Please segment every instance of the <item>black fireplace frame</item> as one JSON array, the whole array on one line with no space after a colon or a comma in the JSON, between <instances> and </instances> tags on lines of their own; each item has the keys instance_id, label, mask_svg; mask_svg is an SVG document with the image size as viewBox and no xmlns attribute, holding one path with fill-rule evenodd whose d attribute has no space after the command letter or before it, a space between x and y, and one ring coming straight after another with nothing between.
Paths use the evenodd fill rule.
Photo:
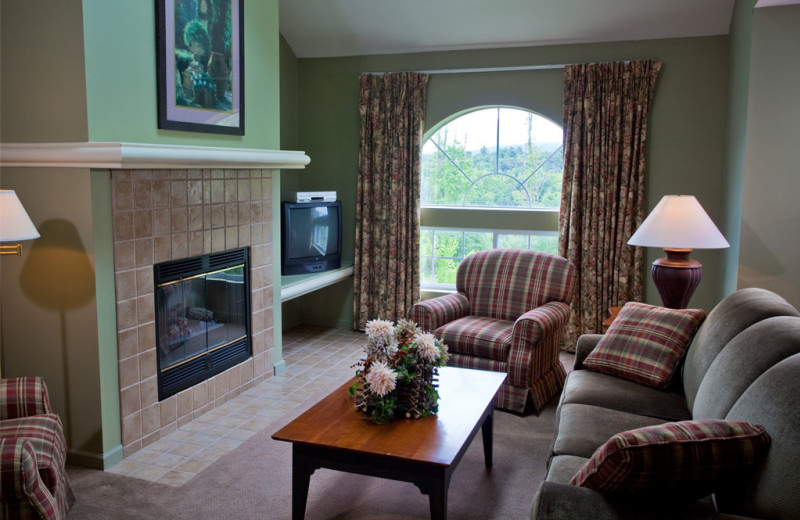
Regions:
<instances>
[{"instance_id":1,"label":"black fireplace frame","mask_svg":"<svg viewBox=\"0 0 800 520\"><path fill-rule=\"evenodd\" d=\"M244 282L246 329L245 337L224 346L193 357L165 371L161 368L160 355L156 355L158 386L158 398L161 402L169 397L206 380L252 357L252 324L250 278L250 248L247 247L161 263L153 265L154 273L155 309L160 309L160 296L159 285L182 280L244 264ZM159 313L156 312L156 331L160 330L159 325Z\"/></svg>"}]
</instances>

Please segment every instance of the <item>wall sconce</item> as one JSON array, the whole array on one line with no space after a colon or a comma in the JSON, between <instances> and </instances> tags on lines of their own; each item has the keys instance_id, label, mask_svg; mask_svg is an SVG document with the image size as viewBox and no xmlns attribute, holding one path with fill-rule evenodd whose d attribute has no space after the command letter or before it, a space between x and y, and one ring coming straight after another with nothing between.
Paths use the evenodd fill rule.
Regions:
<instances>
[{"instance_id":1,"label":"wall sconce","mask_svg":"<svg viewBox=\"0 0 800 520\"><path fill-rule=\"evenodd\" d=\"M0 242L15 242L39 238L39 234L13 190L0 190ZM18 243L13 245L0 245L0 255L22 255L22 245Z\"/></svg>"},{"instance_id":2,"label":"wall sconce","mask_svg":"<svg viewBox=\"0 0 800 520\"><path fill-rule=\"evenodd\" d=\"M665 307L679 309L686 308L694 291L699 284L702 276L702 264L688 257L693 249L711 249L726 248L730 245L694 196L676 195L666 195L662 199L629 240L628 245L663 248L666 256L658 259L652 263L652 276Z\"/></svg>"}]
</instances>

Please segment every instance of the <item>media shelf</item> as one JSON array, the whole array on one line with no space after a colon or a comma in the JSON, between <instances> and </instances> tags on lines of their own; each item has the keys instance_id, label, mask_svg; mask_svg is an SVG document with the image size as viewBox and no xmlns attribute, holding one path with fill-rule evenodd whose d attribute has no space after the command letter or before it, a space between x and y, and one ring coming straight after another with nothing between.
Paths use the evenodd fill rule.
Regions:
<instances>
[{"instance_id":1,"label":"media shelf","mask_svg":"<svg viewBox=\"0 0 800 520\"><path fill-rule=\"evenodd\" d=\"M354 271L354 261L342 259L340 268L319 273L313 273L297 275L281 276L281 301L284 302L315 291L328 286L339 282L352 276Z\"/></svg>"}]
</instances>

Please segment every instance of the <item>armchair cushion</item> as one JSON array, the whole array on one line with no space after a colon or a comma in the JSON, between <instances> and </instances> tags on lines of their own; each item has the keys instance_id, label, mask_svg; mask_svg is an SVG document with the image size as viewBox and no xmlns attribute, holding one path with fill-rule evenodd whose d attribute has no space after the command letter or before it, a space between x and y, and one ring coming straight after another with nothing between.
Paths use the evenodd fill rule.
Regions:
<instances>
[{"instance_id":1,"label":"armchair cushion","mask_svg":"<svg viewBox=\"0 0 800 520\"><path fill-rule=\"evenodd\" d=\"M734 422L715 420L688 420L640 428L616 434L600 447L573 477L570 483L604 492L625 492L658 494L670 500L675 498L696 499L710 494L726 483L740 478L760 461L770 444L770 439L763 427L744 422Z\"/></svg>"},{"instance_id":2,"label":"armchair cushion","mask_svg":"<svg viewBox=\"0 0 800 520\"><path fill-rule=\"evenodd\" d=\"M483 317L469 316L450 322L435 330L434 334L447 344L450 351L479 357L505 361L508 357L514 324L515 322Z\"/></svg>"},{"instance_id":3,"label":"armchair cushion","mask_svg":"<svg viewBox=\"0 0 800 520\"><path fill-rule=\"evenodd\" d=\"M0 420L11 419L41 414L53 413L49 400L45 383L41 377L17 377L19 378L0 379Z\"/></svg>"},{"instance_id":4,"label":"armchair cushion","mask_svg":"<svg viewBox=\"0 0 800 520\"><path fill-rule=\"evenodd\" d=\"M677 310L635 302L630 302L625 304L616 319L594 349L583 362L583 366L588 369L613 375L663 389L667 388L696 331L705 318L705 311L698 309Z\"/></svg>"},{"instance_id":5,"label":"armchair cushion","mask_svg":"<svg viewBox=\"0 0 800 520\"><path fill-rule=\"evenodd\" d=\"M470 314L506 320L516 320L520 315L549 301L561 301L570 303L576 279L575 270L571 263L561 257L527 250L513 249L497 249L474 253L466 258L457 270L456 285L458 292L465 294L471 304Z\"/></svg>"}]
</instances>

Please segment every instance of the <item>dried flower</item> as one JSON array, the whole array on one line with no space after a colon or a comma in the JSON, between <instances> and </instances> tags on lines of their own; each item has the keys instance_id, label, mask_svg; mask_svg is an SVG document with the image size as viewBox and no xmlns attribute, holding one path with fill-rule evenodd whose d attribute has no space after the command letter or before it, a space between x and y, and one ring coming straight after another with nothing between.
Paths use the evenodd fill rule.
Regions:
<instances>
[{"instance_id":1,"label":"dried flower","mask_svg":"<svg viewBox=\"0 0 800 520\"><path fill-rule=\"evenodd\" d=\"M395 389L397 374L383 362L374 362L371 366L365 377L367 383L373 393L380 397L384 396Z\"/></svg>"},{"instance_id":2,"label":"dried flower","mask_svg":"<svg viewBox=\"0 0 800 520\"><path fill-rule=\"evenodd\" d=\"M367 335L371 338L394 336L394 325L392 321L376 319L367 322L365 329Z\"/></svg>"},{"instance_id":3,"label":"dried flower","mask_svg":"<svg viewBox=\"0 0 800 520\"><path fill-rule=\"evenodd\" d=\"M438 345L437 347L435 336L431 333L417 333L413 340L417 345L419 358L431 362L435 362L436 358L441 354Z\"/></svg>"}]
</instances>

